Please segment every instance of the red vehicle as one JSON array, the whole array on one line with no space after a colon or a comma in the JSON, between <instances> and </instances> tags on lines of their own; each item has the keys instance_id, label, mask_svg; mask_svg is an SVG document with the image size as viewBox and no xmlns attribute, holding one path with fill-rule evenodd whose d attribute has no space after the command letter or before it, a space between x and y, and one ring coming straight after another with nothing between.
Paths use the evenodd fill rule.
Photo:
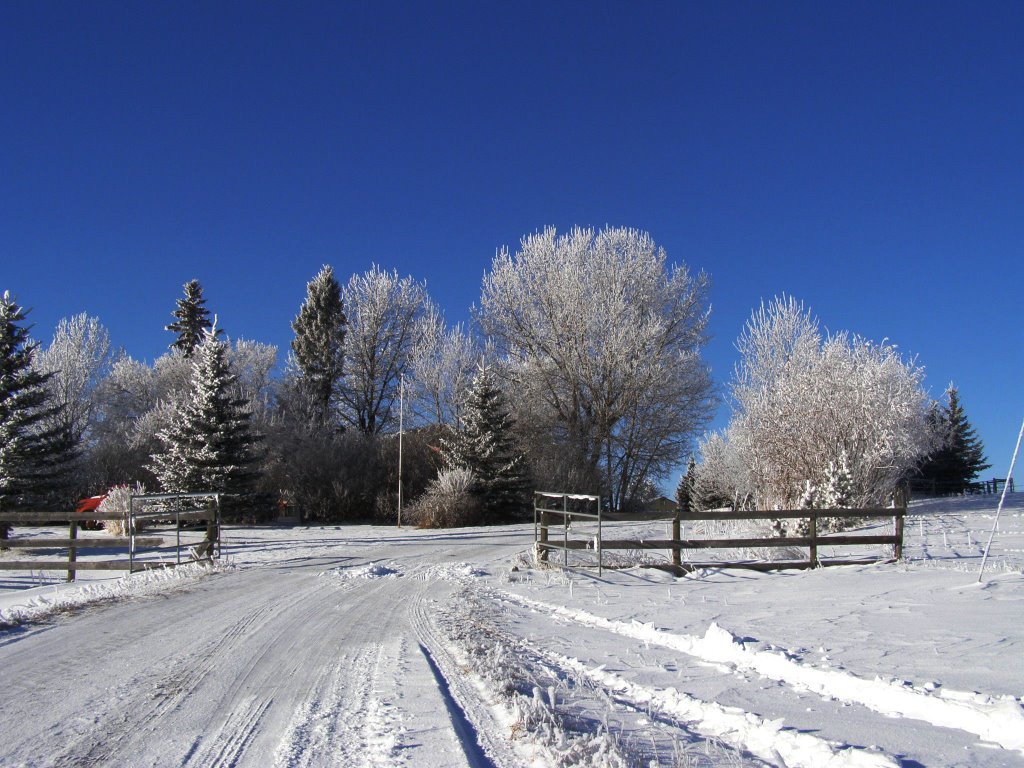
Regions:
<instances>
[{"instance_id":1,"label":"red vehicle","mask_svg":"<svg viewBox=\"0 0 1024 768\"><path fill-rule=\"evenodd\" d=\"M79 515L84 515L90 512L97 510L103 501L107 498L106 494L86 498L80 500L76 506L75 512ZM83 527L88 528L97 529L101 527L101 522L94 520L90 520L83 523Z\"/></svg>"}]
</instances>

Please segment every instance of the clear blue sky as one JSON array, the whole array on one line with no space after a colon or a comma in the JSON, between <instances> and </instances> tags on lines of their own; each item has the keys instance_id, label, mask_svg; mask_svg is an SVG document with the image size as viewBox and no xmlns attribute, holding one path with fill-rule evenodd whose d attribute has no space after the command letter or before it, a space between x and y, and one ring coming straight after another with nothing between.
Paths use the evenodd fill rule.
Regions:
<instances>
[{"instance_id":1,"label":"clear blue sky","mask_svg":"<svg viewBox=\"0 0 1024 768\"><path fill-rule=\"evenodd\" d=\"M1024 3L928 2L411 3L39 2L0 3L0 285L33 309L36 336L47 341L58 318L84 311L99 316L130 355L151 361L172 339L163 329L186 280L198 278L228 334L287 346L306 282L326 262L344 277L377 263L423 280L452 321L465 320L496 249L544 226L621 225L645 229L676 259L713 277L713 339L706 353L718 383L726 384L736 358L733 342L755 305L785 291L806 302L828 327L891 340L925 364L933 396L954 380L998 475L1004 475L1024 410L1021 319L1024 243Z\"/></svg>"}]
</instances>

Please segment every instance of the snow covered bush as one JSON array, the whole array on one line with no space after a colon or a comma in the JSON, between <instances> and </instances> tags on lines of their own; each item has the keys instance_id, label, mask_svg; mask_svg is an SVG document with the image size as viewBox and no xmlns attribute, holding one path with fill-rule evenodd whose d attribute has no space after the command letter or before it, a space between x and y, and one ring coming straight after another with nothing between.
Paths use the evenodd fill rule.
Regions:
<instances>
[{"instance_id":1,"label":"snow covered bush","mask_svg":"<svg viewBox=\"0 0 1024 768\"><path fill-rule=\"evenodd\" d=\"M439 528L472 525L478 521L481 511L480 501L474 492L475 479L471 471L465 468L456 468L441 472L436 479L429 484L425 493L409 506L406 516L410 522L422 528Z\"/></svg>"},{"instance_id":2,"label":"snow covered bush","mask_svg":"<svg viewBox=\"0 0 1024 768\"><path fill-rule=\"evenodd\" d=\"M896 486L931 448L932 437L927 420L928 397L922 386L923 370L912 360L906 360L887 342L877 343L843 332L823 337L815 318L792 298L781 297L755 311L736 344L741 356L732 384L733 418L719 445L710 441L712 463L700 472L704 484L730 491L734 497L751 491L758 509L798 505L808 482L818 489L828 485L828 473L845 464L843 495L852 507L884 503Z\"/></svg>"},{"instance_id":3,"label":"snow covered bush","mask_svg":"<svg viewBox=\"0 0 1024 768\"><path fill-rule=\"evenodd\" d=\"M113 536L127 536L131 496L144 494L146 489L139 483L133 488L127 485L117 486L109 491L107 496L99 506L98 511L102 513L116 513L122 515L120 520L102 520L102 527Z\"/></svg>"}]
</instances>

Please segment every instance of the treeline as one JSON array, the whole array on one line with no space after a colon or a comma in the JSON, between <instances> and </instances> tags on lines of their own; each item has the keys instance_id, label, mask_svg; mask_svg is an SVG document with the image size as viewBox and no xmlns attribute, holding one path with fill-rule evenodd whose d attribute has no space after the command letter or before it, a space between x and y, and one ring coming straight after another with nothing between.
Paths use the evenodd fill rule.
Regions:
<instances>
[{"instance_id":1,"label":"treeline","mask_svg":"<svg viewBox=\"0 0 1024 768\"><path fill-rule=\"evenodd\" d=\"M643 506L694 447L716 404L709 371L701 356L707 338L709 278L672 263L647 234L629 229L541 231L523 238L517 251L500 250L485 275L472 329L447 323L422 282L375 267L341 283L329 265L313 277L292 324L290 349L234 338L212 317L198 280L187 283L167 329L173 336L167 353L147 365L115 349L100 319L80 315L60 322L49 346L30 340L26 311L7 293L0 304L0 511L70 502L123 484L155 491L220 491L231 495L234 516L259 521L286 512L310 521L394 520L399 510L399 464L403 519L428 526L514 519L527 509L529 488L602 494L611 509L627 510ZM953 388L944 406L928 400L921 368L887 343L878 344L847 333L823 334L814 316L785 296L756 310L736 343L741 356L727 396L734 415L726 429L704 437L677 493L688 508L865 506L886 502L898 484L911 477L941 478L958 493L988 464Z\"/></svg>"},{"instance_id":2,"label":"treeline","mask_svg":"<svg viewBox=\"0 0 1024 768\"><path fill-rule=\"evenodd\" d=\"M234 515L260 521L286 510L313 521L393 520L399 507L399 399L403 400L402 495L406 514L422 524L507 520L526 510L530 487L602 493L615 508L631 508L652 497L706 424L714 404L710 377L701 357L708 316L707 277L668 263L665 252L641 231L611 228L540 232L523 238L518 252L499 251L484 281L473 330L447 324L423 283L376 267L341 284L328 265L312 278L292 326L290 350L231 337L229 317L213 320L198 280L187 283L167 330L174 335L167 352L149 365L115 349L100 319L81 315L62 321L48 346L29 339L27 312L7 293L0 308L0 364L5 366L0 398L0 516L4 510L59 504L129 483L154 491L214 490L232 494Z\"/></svg>"}]
</instances>

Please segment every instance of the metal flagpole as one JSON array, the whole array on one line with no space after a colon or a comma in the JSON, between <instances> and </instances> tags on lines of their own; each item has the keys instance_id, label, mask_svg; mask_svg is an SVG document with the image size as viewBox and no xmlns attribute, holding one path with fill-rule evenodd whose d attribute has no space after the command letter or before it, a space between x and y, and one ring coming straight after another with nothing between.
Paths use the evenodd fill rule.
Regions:
<instances>
[{"instance_id":1,"label":"metal flagpole","mask_svg":"<svg viewBox=\"0 0 1024 768\"><path fill-rule=\"evenodd\" d=\"M399 438L398 479L397 525L401 529L402 495L402 459L403 441L404 419L404 374L400 374L400 410L399 419L400 423Z\"/></svg>"},{"instance_id":2,"label":"metal flagpole","mask_svg":"<svg viewBox=\"0 0 1024 768\"><path fill-rule=\"evenodd\" d=\"M992 529L984 551L982 563L979 573L978 582L981 582L983 575L990 548L998 523L999 518L1003 507L1008 489L1012 480L1014 466L1018 455L1022 437L1024 437L1024 421L1022 424L1015 449L998 506Z\"/></svg>"}]
</instances>

